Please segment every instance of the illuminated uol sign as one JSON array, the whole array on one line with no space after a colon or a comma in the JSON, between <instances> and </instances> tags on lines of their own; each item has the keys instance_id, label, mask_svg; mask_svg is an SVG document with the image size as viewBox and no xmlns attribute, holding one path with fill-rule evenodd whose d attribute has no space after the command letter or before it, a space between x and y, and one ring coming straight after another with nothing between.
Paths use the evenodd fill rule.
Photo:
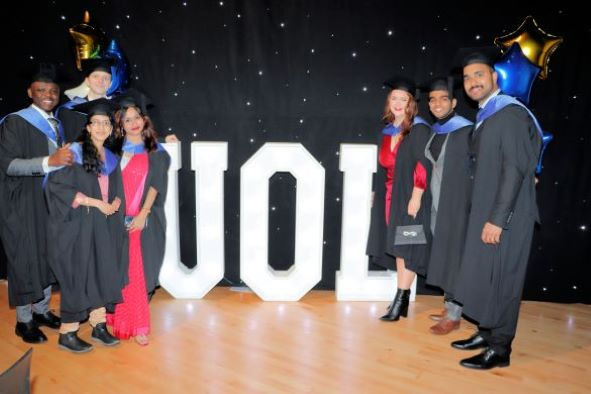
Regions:
<instances>
[{"instance_id":1,"label":"illuminated uol sign","mask_svg":"<svg viewBox=\"0 0 591 394\"><path fill-rule=\"evenodd\" d=\"M240 277L261 299L269 301L297 301L309 291L321 280L322 266L325 172L321 164L299 143L265 143L241 168L240 191ZM195 198L197 246L197 266L190 270L180 262L178 187L178 171L181 166L180 143L163 144L171 156L168 193L165 209L168 224L165 255L160 277L161 286L176 298L202 298L224 278L224 175L228 165L227 142L192 142L191 147L191 168L195 173ZM368 271L368 258L365 251L370 219L372 174L376 171L376 145L341 144L340 167L344 177L341 240L340 270L336 272L336 297L340 300L391 300L396 289L396 277L393 271ZM295 261L289 269L283 271L273 270L268 263L268 211L269 179L277 172L288 172L297 180L295 244ZM417 284L413 284L412 299Z\"/></svg>"}]
</instances>

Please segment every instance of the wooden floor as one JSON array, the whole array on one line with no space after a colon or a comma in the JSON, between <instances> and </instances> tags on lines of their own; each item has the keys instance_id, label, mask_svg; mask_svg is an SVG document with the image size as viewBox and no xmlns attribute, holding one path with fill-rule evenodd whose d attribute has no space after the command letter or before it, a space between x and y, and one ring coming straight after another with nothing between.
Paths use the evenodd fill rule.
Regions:
<instances>
[{"instance_id":1,"label":"wooden floor","mask_svg":"<svg viewBox=\"0 0 591 394\"><path fill-rule=\"evenodd\" d=\"M202 300L175 300L163 290L158 291L151 303L152 319L151 343L144 348L129 340L114 348L96 347L91 353L76 355L57 349L57 331L43 328L49 339L49 343L34 345L31 376L33 393L251 393L462 393L485 392L518 393L591 393L591 305L526 302L522 305L518 331L510 367L488 371L474 371L460 367L457 361L474 353L455 350L449 346L450 341L468 337L475 327L463 321L461 329L445 337L430 335L428 314L440 310L441 297L418 296L407 318L395 323L385 323L377 320L387 304L379 302L337 302L333 291L312 291L298 303L263 302L254 294L217 287ZM14 335L15 312L8 308L6 281L0 284L0 372L17 359L30 347ZM87 323L80 329L80 337L88 339L91 331ZM51 306L57 309L59 297L56 293Z\"/></svg>"}]
</instances>

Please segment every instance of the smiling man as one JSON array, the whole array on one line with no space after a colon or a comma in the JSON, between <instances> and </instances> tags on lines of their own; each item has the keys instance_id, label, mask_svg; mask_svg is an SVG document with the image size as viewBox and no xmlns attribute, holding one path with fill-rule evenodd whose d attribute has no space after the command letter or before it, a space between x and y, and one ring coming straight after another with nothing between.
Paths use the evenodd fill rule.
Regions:
<instances>
[{"instance_id":1,"label":"smiling man","mask_svg":"<svg viewBox=\"0 0 591 394\"><path fill-rule=\"evenodd\" d=\"M61 106L57 111L57 115L63 123L67 142L75 141L84 129L87 122L87 115L73 110L74 106L90 101L102 98L111 99L106 95L112 81L111 68L114 63L112 59L106 58L94 58L92 59L86 59L82 60L82 70L85 77L84 81L88 88L88 94L84 97L76 97Z\"/></svg>"},{"instance_id":2,"label":"smiling man","mask_svg":"<svg viewBox=\"0 0 591 394\"><path fill-rule=\"evenodd\" d=\"M475 128L471 135L469 168L472 191L467 229L462 261L454 294L457 300L463 304L463 313L478 322L479 331L469 339L452 342L452 347L464 350L484 348L484 352L460 361L461 366L477 369L488 369L496 367L507 367L510 363L511 345L515 335L522 292L535 222L538 218L535 194L535 169L541 145L541 131L534 117L528 109L514 98L501 93L497 84L497 75L493 67L496 50L491 48L461 50L464 87L467 95L479 105Z\"/></svg>"},{"instance_id":3,"label":"smiling man","mask_svg":"<svg viewBox=\"0 0 591 394\"><path fill-rule=\"evenodd\" d=\"M15 333L28 343L40 343L48 340L38 326L43 325L56 329L60 324L60 319L48 310L53 279L47 260L46 230L48 214L44 198L42 187L45 174L66 165L72 165L73 155L67 145L63 146L64 136L60 123L53 116L52 112L58 102L60 89L56 81L56 72L54 66L43 64L33 77L27 92L32 101L31 106L5 117L0 124L0 216L2 223L0 231L8 259L9 303L16 307L17 321Z\"/></svg>"},{"instance_id":4,"label":"smiling man","mask_svg":"<svg viewBox=\"0 0 591 394\"><path fill-rule=\"evenodd\" d=\"M423 85L422 90L428 94L428 103L430 111L435 118L435 122L432 126L432 134L425 148L425 155L432 163L430 186L432 199L431 208L431 229L433 237L427 275L427 283L440 288L444 291L445 311L439 315L431 315L430 318L439 322L430 328L430 332L437 335L445 335L459 328L463 308L454 299L455 284L461 260L467 220L469 196L469 176L466 164L468 156L468 142L473 123L455 113L457 100L454 96L454 77L435 77Z\"/></svg>"}]
</instances>

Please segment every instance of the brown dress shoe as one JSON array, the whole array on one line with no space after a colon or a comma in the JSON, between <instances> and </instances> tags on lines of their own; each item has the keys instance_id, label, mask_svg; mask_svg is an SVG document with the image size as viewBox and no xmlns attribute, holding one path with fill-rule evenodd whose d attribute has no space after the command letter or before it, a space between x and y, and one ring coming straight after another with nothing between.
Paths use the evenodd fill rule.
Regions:
<instances>
[{"instance_id":1,"label":"brown dress shoe","mask_svg":"<svg viewBox=\"0 0 591 394\"><path fill-rule=\"evenodd\" d=\"M439 321L443 319L447 316L447 310L445 309L438 314L433 314L429 315L430 320Z\"/></svg>"},{"instance_id":2,"label":"brown dress shoe","mask_svg":"<svg viewBox=\"0 0 591 394\"><path fill-rule=\"evenodd\" d=\"M430 328L430 333L437 335L445 335L449 333L454 330L458 329L460 325L460 321L458 320L456 321L444 318L436 324Z\"/></svg>"}]
</instances>

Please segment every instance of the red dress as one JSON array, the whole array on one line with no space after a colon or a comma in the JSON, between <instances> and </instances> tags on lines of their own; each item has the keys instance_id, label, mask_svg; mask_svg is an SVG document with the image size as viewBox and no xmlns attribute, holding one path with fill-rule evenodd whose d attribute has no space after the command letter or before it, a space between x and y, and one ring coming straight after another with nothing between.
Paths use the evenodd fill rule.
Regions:
<instances>
[{"instance_id":1,"label":"red dress","mask_svg":"<svg viewBox=\"0 0 591 394\"><path fill-rule=\"evenodd\" d=\"M125 339L140 335L148 335L150 331L150 317L143 265L141 245L141 231L134 231L129 233L129 282L122 291L123 302L116 305L115 312L107 315L107 322L112 328L113 333L117 338ZM147 153L140 153L133 156L122 172L122 176L126 205L125 216L135 216L140 212L144 188L149 166Z\"/></svg>"},{"instance_id":2,"label":"red dress","mask_svg":"<svg viewBox=\"0 0 591 394\"><path fill-rule=\"evenodd\" d=\"M379 154L379 164L386 169L386 181L385 186L386 190L385 201L385 216L386 224L389 224L391 200L392 200L392 187L397 154L402 138L399 139L393 149L391 151L391 140L396 136L384 135L382 141ZM425 189L426 185L426 170L421 163L417 161L414 172L414 186L421 189Z\"/></svg>"}]
</instances>

